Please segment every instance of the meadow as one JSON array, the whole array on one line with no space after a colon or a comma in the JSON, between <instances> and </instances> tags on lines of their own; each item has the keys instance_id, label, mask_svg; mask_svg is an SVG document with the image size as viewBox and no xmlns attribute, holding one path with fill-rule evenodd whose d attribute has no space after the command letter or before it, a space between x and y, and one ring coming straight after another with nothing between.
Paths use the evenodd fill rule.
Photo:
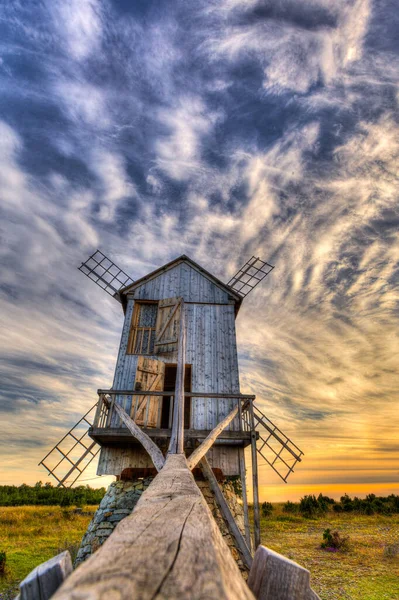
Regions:
<instances>
[{"instance_id":1,"label":"meadow","mask_svg":"<svg viewBox=\"0 0 399 600\"><path fill-rule=\"evenodd\" d=\"M311 586L318 594L322 600L399 600L399 514L385 515L378 514L366 515L350 512L336 513L330 510L324 515L309 519L298 514L292 515L283 512L283 505L273 505L273 514L261 519L261 536L262 544L284 555L307 568L311 574ZM323 533L327 528L349 538L347 551L331 551L321 549Z\"/></svg>"},{"instance_id":2,"label":"meadow","mask_svg":"<svg viewBox=\"0 0 399 600\"><path fill-rule=\"evenodd\" d=\"M311 571L311 584L322 600L399 600L399 553L392 552L393 556L389 556L391 548L395 548L399 540L399 515L361 515L353 513L337 513L330 511L324 515L311 519L295 514L284 513L281 505L273 505L273 513L261 520L262 543L303 565ZM65 549L69 549L74 554L95 510L95 506L84 507L80 512L75 509L56 506L23 506L19 507L0 507L0 552L6 552L6 572L0 578L0 600L9 600L15 597L18 583L37 565ZM333 552L319 548L326 528L339 531L343 536L349 536L349 545L346 551Z\"/></svg>"}]
</instances>

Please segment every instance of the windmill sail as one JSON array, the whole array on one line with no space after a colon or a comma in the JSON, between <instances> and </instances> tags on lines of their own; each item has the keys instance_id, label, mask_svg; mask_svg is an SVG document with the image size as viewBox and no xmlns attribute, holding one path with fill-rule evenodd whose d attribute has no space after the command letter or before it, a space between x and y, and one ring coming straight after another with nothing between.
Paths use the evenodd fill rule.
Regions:
<instances>
[{"instance_id":1,"label":"windmill sail","mask_svg":"<svg viewBox=\"0 0 399 600\"><path fill-rule=\"evenodd\" d=\"M95 253L88 258L78 269L98 285L98 286L109 294L117 299L116 295L120 289L129 285L135 281L121 269L103 253L97 249Z\"/></svg>"},{"instance_id":2,"label":"windmill sail","mask_svg":"<svg viewBox=\"0 0 399 600\"><path fill-rule=\"evenodd\" d=\"M97 407L97 402L66 434L39 463L48 471L48 474L54 477L58 483L57 487L62 487L66 488L71 487L94 459L100 451L100 447L88 435L89 428L92 426L91 416Z\"/></svg>"},{"instance_id":3,"label":"windmill sail","mask_svg":"<svg viewBox=\"0 0 399 600\"><path fill-rule=\"evenodd\" d=\"M243 298L247 296L270 272L275 267L257 257L252 256L238 271L230 280L227 285L228 285L239 294Z\"/></svg>"},{"instance_id":4,"label":"windmill sail","mask_svg":"<svg viewBox=\"0 0 399 600\"><path fill-rule=\"evenodd\" d=\"M285 435L267 416L254 405L254 417L256 424L255 428L259 436L257 442L257 452L262 458L279 476L287 484L287 479L293 471L297 463L301 461L304 454L293 441ZM250 428L249 418L243 415L245 425Z\"/></svg>"}]
</instances>

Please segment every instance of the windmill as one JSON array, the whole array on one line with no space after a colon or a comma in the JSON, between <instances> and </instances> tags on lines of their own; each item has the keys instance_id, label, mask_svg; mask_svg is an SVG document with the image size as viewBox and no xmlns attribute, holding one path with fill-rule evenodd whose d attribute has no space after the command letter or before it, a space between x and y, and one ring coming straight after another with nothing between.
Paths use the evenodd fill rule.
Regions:
<instances>
[{"instance_id":1,"label":"windmill","mask_svg":"<svg viewBox=\"0 0 399 600\"><path fill-rule=\"evenodd\" d=\"M254 404L255 396L240 394L235 327L235 319L243 300L275 267L253 255L226 284L184 255L135 281L98 249L78 269L122 305L125 317L112 388L98 390L99 400L40 462L57 481L59 486L68 487L74 483L92 460L99 454L97 473L120 476L127 470L134 476L139 477L149 470L156 471L162 468L164 454L172 451L186 454L188 463L194 467L202 456L208 466L208 477L217 472L220 477L241 477L247 544L250 548L250 532L246 486L245 448L251 446L254 514L255 549L259 543L258 454L285 483L304 453ZM182 398L180 414L177 400L179 392ZM182 435L175 434L178 426Z\"/></svg>"}]
</instances>

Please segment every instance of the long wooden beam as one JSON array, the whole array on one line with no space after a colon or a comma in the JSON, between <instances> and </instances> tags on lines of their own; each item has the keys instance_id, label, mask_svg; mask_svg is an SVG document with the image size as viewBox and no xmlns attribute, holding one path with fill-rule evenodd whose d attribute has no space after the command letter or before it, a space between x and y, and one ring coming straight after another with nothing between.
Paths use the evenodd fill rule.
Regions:
<instances>
[{"instance_id":1,"label":"long wooden beam","mask_svg":"<svg viewBox=\"0 0 399 600\"><path fill-rule=\"evenodd\" d=\"M146 433L133 421L122 407L118 404L114 402L113 407L130 432L143 446L150 456L154 465L158 472L162 469L165 463L165 459L160 449Z\"/></svg>"},{"instance_id":2,"label":"long wooden beam","mask_svg":"<svg viewBox=\"0 0 399 600\"><path fill-rule=\"evenodd\" d=\"M80 565L68 578L51 600L72 600L78 598L86 598L92 600L105 600L111 598L126 600L137 598L141 600L186 600L192 598L215 600L254 600L254 596L245 582L189 469L184 455L168 455L165 466L141 497L132 514L121 521L108 539L90 559Z\"/></svg>"},{"instance_id":3,"label":"long wooden beam","mask_svg":"<svg viewBox=\"0 0 399 600\"><path fill-rule=\"evenodd\" d=\"M180 321L177 366L174 402L173 413L172 432L168 450L169 454L183 454L184 450L184 390L185 368L185 352L186 342L185 319L185 312L184 301L180 300Z\"/></svg>"},{"instance_id":4,"label":"long wooden beam","mask_svg":"<svg viewBox=\"0 0 399 600\"><path fill-rule=\"evenodd\" d=\"M205 456L204 456L200 463L203 474L210 484L211 489L215 496L216 501L229 530L235 541L242 558L244 564L250 571L253 559L244 538L237 524L225 499L214 474Z\"/></svg>"},{"instance_id":5,"label":"long wooden beam","mask_svg":"<svg viewBox=\"0 0 399 600\"><path fill-rule=\"evenodd\" d=\"M238 405L222 420L216 426L205 439L194 451L188 458L188 465L190 469L193 469L196 465L212 446L217 438L222 432L236 416L238 412Z\"/></svg>"}]
</instances>

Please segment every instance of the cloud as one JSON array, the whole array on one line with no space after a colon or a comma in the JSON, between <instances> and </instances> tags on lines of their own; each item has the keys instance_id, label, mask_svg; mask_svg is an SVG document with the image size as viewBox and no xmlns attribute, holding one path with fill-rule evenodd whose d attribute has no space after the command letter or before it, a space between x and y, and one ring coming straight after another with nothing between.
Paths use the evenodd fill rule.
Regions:
<instances>
[{"instance_id":1,"label":"cloud","mask_svg":"<svg viewBox=\"0 0 399 600\"><path fill-rule=\"evenodd\" d=\"M184 252L226 282L252 253L267 259L277 267L242 304L237 323L242 391L253 390L262 409L306 451L306 458L294 475L296 483L327 485L323 469L346 484L345 465L362 468L361 481L367 477L367 462L370 458L370 481L393 478L397 384L398 247L397 168L398 155L396 42L382 7L367 0L329 2L320 0L282 1L228 0L194 5L183 3L138 6L98 2L52 3L46 9L30 3L2 7L2 21L7 32L0 45L3 119L0 123L1 273L0 293L3 394L0 401L7 423L2 433L9 466L6 477L16 481L28 464L35 476L41 442L48 448L95 402L95 390L111 383L123 317L119 306L77 271L76 266L99 246L135 279ZM26 421L33 425L28 436L24 430Z\"/></svg>"},{"instance_id":2,"label":"cloud","mask_svg":"<svg viewBox=\"0 0 399 600\"><path fill-rule=\"evenodd\" d=\"M87 59L91 54L99 49L101 44L102 30L102 4L94 0L74 0L67 2L60 0L48 2L48 7L54 23L56 30L61 36L64 42L66 50L69 56L78 61Z\"/></svg>"}]
</instances>

